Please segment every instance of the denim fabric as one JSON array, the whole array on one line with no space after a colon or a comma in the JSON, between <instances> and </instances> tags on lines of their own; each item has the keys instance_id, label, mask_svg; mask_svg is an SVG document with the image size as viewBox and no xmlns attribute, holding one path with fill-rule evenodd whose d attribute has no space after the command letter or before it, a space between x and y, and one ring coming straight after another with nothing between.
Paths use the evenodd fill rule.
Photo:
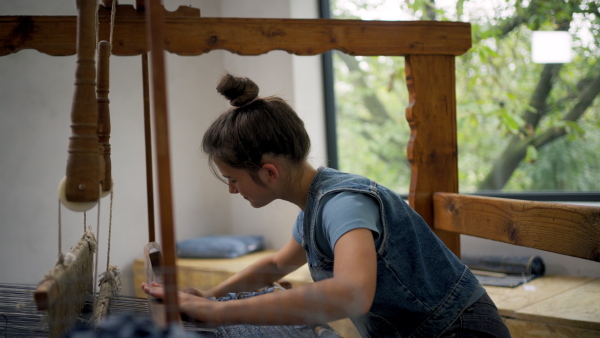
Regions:
<instances>
[{"instance_id":1,"label":"denim fabric","mask_svg":"<svg viewBox=\"0 0 600 338\"><path fill-rule=\"evenodd\" d=\"M457 320L443 333L442 337L471 338L479 338L483 337L498 338L511 338L510 332L502 320L494 303L487 293L479 299L465 310Z\"/></svg>"},{"instance_id":2,"label":"denim fabric","mask_svg":"<svg viewBox=\"0 0 600 338\"><path fill-rule=\"evenodd\" d=\"M351 191L368 194L378 201L384 233L375 241L377 252L377 287L374 301L368 313L356 318L351 318L360 333L364 336L380 337L385 336L420 337L437 337L453 323L467 306L477 298L473 298L480 286L474 275L439 239L419 215L396 193L361 176L344 173L328 168L320 167L310 187L306 211L301 211L299 217L303 218L302 245L307 253L308 264L313 280L317 281L333 277L333 261L321 252L315 243L315 231L316 215L323 197L328 194L343 191Z\"/></svg>"}]
</instances>

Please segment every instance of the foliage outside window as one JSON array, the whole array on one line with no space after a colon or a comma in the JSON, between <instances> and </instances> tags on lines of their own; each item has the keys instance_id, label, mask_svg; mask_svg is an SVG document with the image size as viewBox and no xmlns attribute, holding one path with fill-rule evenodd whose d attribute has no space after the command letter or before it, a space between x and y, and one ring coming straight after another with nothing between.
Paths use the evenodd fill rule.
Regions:
<instances>
[{"instance_id":1,"label":"foliage outside window","mask_svg":"<svg viewBox=\"0 0 600 338\"><path fill-rule=\"evenodd\" d=\"M600 38L600 5L592 0L569 1L565 0L488 0L484 1L454 0L331 0L332 18L382 20L435 20L466 21L472 24L473 46L466 54L456 58L459 165L459 190L464 193L491 191L517 192L528 191L569 191L581 192L600 191ZM410 167L406 157L406 149L410 131L405 118L405 110L408 100L405 82L404 61L401 57L354 57L335 51L334 63L339 169L367 176L402 193L409 191ZM572 62L563 64L535 64L531 56L531 36L533 31L554 31L568 31L572 38Z\"/></svg>"}]
</instances>

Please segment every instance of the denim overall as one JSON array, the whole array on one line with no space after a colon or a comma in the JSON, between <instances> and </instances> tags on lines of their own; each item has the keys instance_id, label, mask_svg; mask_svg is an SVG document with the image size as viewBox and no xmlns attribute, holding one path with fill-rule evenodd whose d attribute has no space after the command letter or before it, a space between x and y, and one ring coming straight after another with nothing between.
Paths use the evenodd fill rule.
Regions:
<instances>
[{"instance_id":1,"label":"denim overall","mask_svg":"<svg viewBox=\"0 0 600 338\"><path fill-rule=\"evenodd\" d=\"M373 197L379 204L383 231L375 243L377 252L377 281L375 298L369 312L362 316L351 319L362 336L371 337L393 336L408 337L437 337L452 324L470 302L479 286L477 279L465 265L443 244L419 215L396 193L364 177L340 172L329 168L320 167L310 187L306 210L299 213L303 218L302 245L306 251L309 268L314 282L333 277L333 259L322 254L316 245L315 236L316 215L323 197L328 194L343 191L353 191L367 194Z\"/></svg>"}]
</instances>

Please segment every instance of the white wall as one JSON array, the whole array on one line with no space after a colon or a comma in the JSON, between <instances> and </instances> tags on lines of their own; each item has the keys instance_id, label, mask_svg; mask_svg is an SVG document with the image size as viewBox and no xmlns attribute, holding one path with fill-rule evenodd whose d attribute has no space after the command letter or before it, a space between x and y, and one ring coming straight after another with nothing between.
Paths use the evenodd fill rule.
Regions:
<instances>
[{"instance_id":1,"label":"white wall","mask_svg":"<svg viewBox=\"0 0 600 338\"><path fill-rule=\"evenodd\" d=\"M241 56L229 53L224 54L224 68L233 74L242 74L251 78L260 86L260 96L277 95L285 99L295 108L306 124L312 143L311 161L316 167L325 163L324 107L322 89L320 56L300 57L281 51L274 51L261 56ZM291 238L291 224L295 219L299 210L295 205L282 201L276 201L261 209L255 209L242 199L233 197L231 212L232 218L232 232L238 234L263 234L268 247L279 248ZM267 0L251 2L230 1L223 2L221 16L229 17L284 18L288 17L303 18L318 17L317 1L279 1ZM224 101L223 105L227 108L228 102Z\"/></svg>"},{"instance_id":2,"label":"white wall","mask_svg":"<svg viewBox=\"0 0 600 338\"><path fill-rule=\"evenodd\" d=\"M294 206L283 201L258 210L252 208L241 198L229 194L225 185L213 176L200 149L201 138L208 125L222 112L228 109L228 103L214 89L225 71L250 77L260 86L262 95L278 94L287 99L306 121L313 144L312 161L317 165L324 161L324 135L320 69L319 57L296 57L280 51L254 57L242 57L223 51L214 51L204 55L189 57L167 54L168 101L175 231L178 239L211 234L263 234L270 248L280 248L291 236L291 224L299 210ZM0 184L4 191L0 198L0 283L37 284L55 264L58 252L58 214L57 185L65 174L76 56L52 57L29 49L0 58L0 159ZM110 263L118 265L122 272L123 294L133 295L132 262L143 255L143 248L148 241L141 69L141 57L113 57L111 61L110 105L112 130L111 136L114 190ZM261 0L244 1L164 0L168 10L175 10L180 4L200 8L203 17L291 17L293 12L305 17L317 17L316 1L295 2L293 9L287 1ZM1 15L77 15L74 1L2 0L0 4ZM83 231L83 214L63 208L61 214L63 253L76 243ZM106 265L110 198L103 198L100 204L99 273ZM86 223L96 232L98 208L86 212ZM128 0L120 4L133 4L135 0Z\"/></svg>"}]
</instances>

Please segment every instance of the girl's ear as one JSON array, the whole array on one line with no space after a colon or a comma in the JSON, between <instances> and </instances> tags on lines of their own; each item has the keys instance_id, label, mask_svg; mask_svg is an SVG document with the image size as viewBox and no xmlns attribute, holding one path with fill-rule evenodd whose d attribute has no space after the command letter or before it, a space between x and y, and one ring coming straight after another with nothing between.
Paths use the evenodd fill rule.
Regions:
<instances>
[{"instance_id":1,"label":"girl's ear","mask_svg":"<svg viewBox=\"0 0 600 338\"><path fill-rule=\"evenodd\" d=\"M279 177L280 175L279 170L275 164L271 163L266 163L262 165L261 170L262 177L265 183L272 183L276 181Z\"/></svg>"}]
</instances>

